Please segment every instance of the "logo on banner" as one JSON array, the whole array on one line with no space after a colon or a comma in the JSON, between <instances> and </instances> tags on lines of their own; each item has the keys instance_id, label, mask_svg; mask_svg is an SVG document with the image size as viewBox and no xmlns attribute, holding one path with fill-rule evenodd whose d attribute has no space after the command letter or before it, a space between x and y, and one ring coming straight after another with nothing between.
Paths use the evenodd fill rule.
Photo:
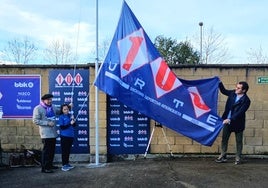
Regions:
<instances>
[{"instance_id":1,"label":"logo on banner","mask_svg":"<svg viewBox=\"0 0 268 188\"><path fill-rule=\"evenodd\" d=\"M206 113L210 111L211 110L204 102L196 87L189 87L188 90L190 94L192 102L194 108L195 114L197 118Z\"/></svg>"},{"instance_id":2,"label":"logo on banner","mask_svg":"<svg viewBox=\"0 0 268 188\"><path fill-rule=\"evenodd\" d=\"M145 38L144 37L142 27L140 29L132 33L121 40L118 41L119 51L120 51L121 67L121 78L132 72L132 71L137 69L148 63L148 58ZM160 57L154 61L150 63L153 73L155 89L157 98L162 96L167 93L168 93L177 88L182 84L177 78L174 74L169 68L164 60Z\"/></svg>"},{"instance_id":3,"label":"logo on banner","mask_svg":"<svg viewBox=\"0 0 268 188\"><path fill-rule=\"evenodd\" d=\"M118 41L118 45L120 53L121 71L121 78L122 78L134 70L142 66L148 62L147 50L145 41L142 28L136 31L127 36L121 40Z\"/></svg>"},{"instance_id":4,"label":"logo on banner","mask_svg":"<svg viewBox=\"0 0 268 188\"><path fill-rule=\"evenodd\" d=\"M73 78L71 74L69 73L68 73L64 80L66 80L64 81L68 84L66 85L71 85L73 81Z\"/></svg>"},{"instance_id":5,"label":"logo on banner","mask_svg":"<svg viewBox=\"0 0 268 188\"><path fill-rule=\"evenodd\" d=\"M150 63L154 79L154 84L157 98L159 98L165 94L170 92L182 85L182 84L177 78L174 74L169 68L165 61L160 57L154 61Z\"/></svg>"},{"instance_id":6,"label":"logo on banner","mask_svg":"<svg viewBox=\"0 0 268 188\"><path fill-rule=\"evenodd\" d=\"M64 79L62 75L63 74L58 74L58 75L55 80L56 80L56 81L58 85L62 85L63 81L64 83Z\"/></svg>"},{"instance_id":7,"label":"logo on banner","mask_svg":"<svg viewBox=\"0 0 268 188\"><path fill-rule=\"evenodd\" d=\"M74 78L74 82L78 85L80 85L81 84L83 80L82 76L78 73L78 75L77 73L75 77Z\"/></svg>"},{"instance_id":8,"label":"logo on banner","mask_svg":"<svg viewBox=\"0 0 268 188\"><path fill-rule=\"evenodd\" d=\"M66 83L69 87L73 82L77 85L80 85L82 83L83 79L81 75L82 74L77 73L74 77L69 73L64 77L63 76L60 72L56 77L55 80L58 85L63 85L63 83Z\"/></svg>"}]
</instances>

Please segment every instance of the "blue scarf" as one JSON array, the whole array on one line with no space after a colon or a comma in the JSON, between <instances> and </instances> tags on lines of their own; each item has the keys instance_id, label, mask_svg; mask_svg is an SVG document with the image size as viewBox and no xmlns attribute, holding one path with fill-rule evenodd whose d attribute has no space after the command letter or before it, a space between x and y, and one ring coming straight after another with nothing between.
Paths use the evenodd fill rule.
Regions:
<instances>
[{"instance_id":1,"label":"blue scarf","mask_svg":"<svg viewBox=\"0 0 268 188\"><path fill-rule=\"evenodd\" d=\"M54 111L52 107L53 106L49 106L42 102L40 104L46 111L46 116L49 118L56 116L55 115Z\"/></svg>"}]
</instances>

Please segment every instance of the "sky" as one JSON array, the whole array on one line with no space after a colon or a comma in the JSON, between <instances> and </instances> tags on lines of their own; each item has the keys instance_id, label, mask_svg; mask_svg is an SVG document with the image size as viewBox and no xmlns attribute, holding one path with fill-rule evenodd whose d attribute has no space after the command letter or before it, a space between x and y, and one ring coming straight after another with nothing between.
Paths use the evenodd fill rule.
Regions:
<instances>
[{"instance_id":1,"label":"sky","mask_svg":"<svg viewBox=\"0 0 268 188\"><path fill-rule=\"evenodd\" d=\"M257 51L261 48L265 54L268 52L268 12L267 14L268 1L264 0L227 0L223 1L217 0L140 0L125 0L137 18L152 41L159 35L177 40L179 42L187 40L193 43L197 50L200 50L200 29L199 22L203 22L202 30L204 35L212 28L214 32L222 36L231 58L227 63L248 63L247 58L247 52L251 49ZM6 47L8 42L17 39L23 40L26 37L33 41L39 49L45 49L54 40L63 40L69 42L73 49L74 53L80 57L79 61L83 63L95 62L94 52L96 47L96 23L98 23L98 43L101 47L104 42L110 43L115 31L120 17L123 0L98 0L98 19L96 19L96 0L48 0L44 1L36 0L0 0L0 50L1 52ZM4 56L0 53L0 62ZM42 63L42 59L35 63Z\"/></svg>"}]
</instances>

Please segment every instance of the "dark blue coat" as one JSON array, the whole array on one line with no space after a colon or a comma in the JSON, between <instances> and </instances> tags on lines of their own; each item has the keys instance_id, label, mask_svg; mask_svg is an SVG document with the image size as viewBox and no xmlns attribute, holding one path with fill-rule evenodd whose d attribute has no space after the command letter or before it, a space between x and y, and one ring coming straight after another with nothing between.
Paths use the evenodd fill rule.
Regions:
<instances>
[{"instance_id":1,"label":"dark blue coat","mask_svg":"<svg viewBox=\"0 0 268 188\"><path fill-rule=\"evenodd\" d=\"M224 112L222 116L222 120L227 119L230 109L231 111L231 123L228 125L224 125L227 126L228 126L230 131L233 132L239 132L244 131L245 127L246 111L247 111L249 107L251 102L247 94L245 94L236 102L235 103L236 98L237 94L236 96L235 90L226 90L222 83L220 83L219 86L221 93L229 97L227 99Z\"/></svg>"}]
</instances>

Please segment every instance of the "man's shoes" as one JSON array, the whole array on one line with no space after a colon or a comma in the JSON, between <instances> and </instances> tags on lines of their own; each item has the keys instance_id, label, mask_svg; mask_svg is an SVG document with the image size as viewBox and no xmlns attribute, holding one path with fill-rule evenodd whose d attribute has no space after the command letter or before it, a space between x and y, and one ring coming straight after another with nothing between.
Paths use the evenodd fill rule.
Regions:
<instances>
[{"instance_id":1,"label":"man's shoes","mask_svg":"<svg viewBox=\"0 0 268 188\"><path fill-rule=\"evenodd\" d=\"M214 161L217 163L226 163L227 162L227 158L224 156L220 156Z\"/></svg>"},{"instance_id":2,"label":"man's shoes","mask_svg":"<svg viewBox=\"0 0 268 188\"><path fill-rule=\"evenodd\" d=\"M41 172L44 173L53 173L53 171L49 169L42 169Z\"/></svg>"},{"instance_id":3,"label":"man's shoes","mask_svg":"<svg viewBox=\"0 0 268 188\"><path fill-rule=\"evenodd\" d=\"M57 166L52 166L51 169L55 169L53 170L60 168Z\"/></svg>"}]
</instances>

